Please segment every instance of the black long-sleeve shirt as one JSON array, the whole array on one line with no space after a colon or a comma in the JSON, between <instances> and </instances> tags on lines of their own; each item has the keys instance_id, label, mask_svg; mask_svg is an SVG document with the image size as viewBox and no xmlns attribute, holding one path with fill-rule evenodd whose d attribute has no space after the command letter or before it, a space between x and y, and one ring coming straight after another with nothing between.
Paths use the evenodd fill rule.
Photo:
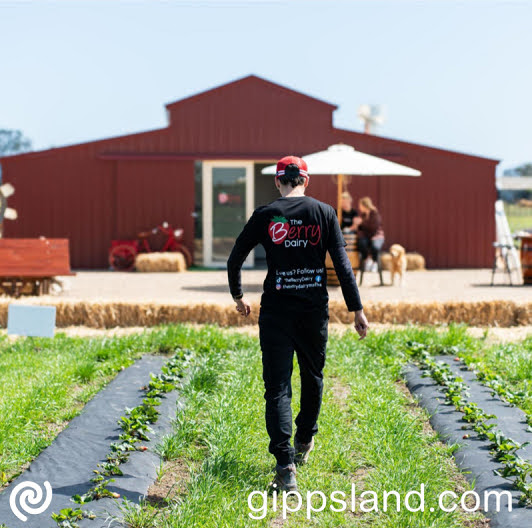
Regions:
<instances>
[{"instance_id":1,"label":"black long-sleeve shirt","mask_svg":"<svg viewBox=\"0 0 532 528\"><path fill-rule=\"evenodd\" d=\"M257 208L237 239L227 263L229 286L232 297L242 296L241 275L241 267L251 250L258 244L262 244L265 250L268 267L261 303L262 307L277 310L293 308L302 311L326 308L328 301L326 282L325 255L329 252L341 285L342 291L348 310L355 311L362 309L358 287L345 248L345 244L334 209L330 206L307 196L280 198L268 205Z\"/></svg>"}]
</instances>

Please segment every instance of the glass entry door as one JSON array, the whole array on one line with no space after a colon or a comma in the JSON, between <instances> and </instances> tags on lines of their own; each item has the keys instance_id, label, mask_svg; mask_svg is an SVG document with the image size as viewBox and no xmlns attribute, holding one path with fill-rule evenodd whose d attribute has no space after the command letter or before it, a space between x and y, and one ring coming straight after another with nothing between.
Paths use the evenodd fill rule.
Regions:
<instances>
[{"instance_id":1,"label":"glass entry door","mask_svg":"<svg viewBox=\"0 0 532 528\"><path fill-rule=\"evenodd\" d=\"M221 161L219 162L203 162L203 206L204 222L203 226L204 258L204 266L225 267L228 258L235 241L253 211L253 162L233 162ZM251 253L246 262L247 266L253 264L253 256Z\"/></svg>"}]
</instances>

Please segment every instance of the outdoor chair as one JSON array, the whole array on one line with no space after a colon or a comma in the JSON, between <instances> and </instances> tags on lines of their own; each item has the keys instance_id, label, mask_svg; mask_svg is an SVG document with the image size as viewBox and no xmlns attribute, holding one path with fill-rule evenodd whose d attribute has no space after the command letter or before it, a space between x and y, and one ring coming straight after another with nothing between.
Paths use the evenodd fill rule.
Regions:
<instances>
[{"instance_id":1,"label":"outdoor chair","mask_svg":"<svg viewBox=\"0 0 532 528\"><path fill-rule=\"evenodd\" d=\"M504 262L504 267L503 271L508 275L510 285L513 285L512 278L512 269L510 265L509 259L511 251L515 249L513 244L507 244L498 242L494 242L493 245L495 249L495 254L492 269L491 286L494 286L495 274L498 268L498 261L500 256Z\"/></svg>"}]
</instances>

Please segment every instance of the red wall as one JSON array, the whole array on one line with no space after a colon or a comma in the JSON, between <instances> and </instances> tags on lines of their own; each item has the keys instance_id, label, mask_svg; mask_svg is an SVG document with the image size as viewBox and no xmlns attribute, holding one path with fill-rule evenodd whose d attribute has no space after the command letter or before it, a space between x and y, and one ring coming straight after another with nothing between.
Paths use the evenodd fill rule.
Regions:
<instances>
[{"instance_id":1,"label":"red wall","mask_svg":"<svg viewBox=\"0 0 532 528\"><path fill-rule=\"evenodd\" d=\"M368 138L353 138L349 131L342 135L343 142L354 144L359 150L384 157L422 171L421 177L352 177L348 187L355 200L367 195L373 199L382 213L387 246L398 242L409 251L416 251L424 255L428 268L463 268L488 267L492 264L495 235L494 204L497 196L494 177L496 162L418 146L390 145L383 149L384 142L375 136ZM336 189L329 176L312 177L310 189L310 194L336 205Z\"/></svg>"},{"instance_id":2,"label":"red wall","mask_svg":"<svg viewBox=\"0 0 532 528\"><path fill-rule=\"evenodd\" d=\"M119 238L128 238L133 233L144 231L165 221L173 226L185 228L185 244L192 249L193 235L193 219L194 203L192 198L194 194L194 163L190 161L116 161L117 180L115 216L116 220L115 234Z\"/></svg>"},{"instance_id":3,"label":"red wall","mask_svg":"<svg viewBox=\"0 0 532 528\"><path fill-rule=\"evenodd\" d=\"M19 220L4 222L4 236L13 237L65 237L70 239L71 261L72 268L108 268L107 252L112 239L134 239L136 234L166 221L175 226L185 228L185 243L189 248L193 248L194 174L194 165L192 161L106 161L90 158L85 149L61 155L19 158L15 164L3 160L4 180L14 184L15 192L8 203L19 212Z\"/></svg>"}]
</instances>

